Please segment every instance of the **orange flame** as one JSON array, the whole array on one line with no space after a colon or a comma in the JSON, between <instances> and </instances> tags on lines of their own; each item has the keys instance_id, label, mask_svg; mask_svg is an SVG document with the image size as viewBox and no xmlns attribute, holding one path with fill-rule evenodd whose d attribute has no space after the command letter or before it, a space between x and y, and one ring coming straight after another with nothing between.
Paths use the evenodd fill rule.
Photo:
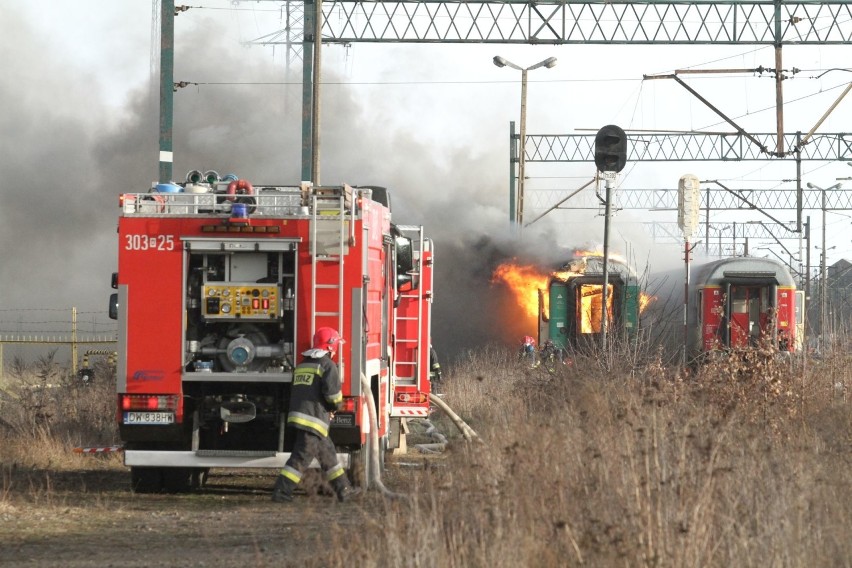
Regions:
<instances>
[{"instance_id":1,"label":"orange flame","mask_svg":"<svg viewBox=\"0 0 852 568\"><path fill-rule=\"evenodd\" d=\"M599 250L583 250L577 249L573 251L576 258L589 257L603 257L603 251ZM608 254L608 258L615 261L626 265L627 261L625 257L617 253L610 251Z\"/></svg>"},{"instance_id":2,"label":"orange flame","mask_svg":"<svg viewBox=\"0 0 852 568\"><path fill-rule=\"evenodd\" d=\"M496 268L491 278L492 283L503 283L512 291L518 304L528 316L538 318L539 302L539 293L546 291L549 279L553 277L566 281L582 275L581 271L567 269L556 271L547 271L530 264L519 264L515 262L506 262ZM591 306L596 300L598 316L600 320L600 305L602 286L590 284L583 287L586 291L584 296L591 292L590 297L584 299L583 303L586 308L582 311L591 313L595 309ZM639 312L642 313L655 298L641 291L639 297ZM592 256L599 257L603 254L598 251L578 251L574 252L577 257ZM544 314L549 314L549 297L545 292L542 296L544 303L542 310ZM611 308L612 296L611 296L612 287L608 296L608 304ZM584 323L583 327L594 327L591 321ZM612 258L618 261L617 255ZM569 268L579 268L573 265Z\"/></svg>"},{"instance_id":3,"label":"orange flame","mask_svg":"<svg viewBox=\"0 0 852 568\"><path fill-rule=\"evenodd\" d=\"M517 302L527 315L537 318L538 310L538 298L539 290L546 289L550 273L544 271L533 265L522 265L509 262L500 265L496 268L492 276L492 283L503 282L514 294Z\"/></svg>"}]
</instances>

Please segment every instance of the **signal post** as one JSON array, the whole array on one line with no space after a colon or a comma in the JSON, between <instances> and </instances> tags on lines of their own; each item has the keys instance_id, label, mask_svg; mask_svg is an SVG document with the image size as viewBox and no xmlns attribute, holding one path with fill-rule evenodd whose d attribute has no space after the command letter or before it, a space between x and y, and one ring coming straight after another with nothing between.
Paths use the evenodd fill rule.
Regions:
<instances>
[{"instance_id":1,"label":"signal post","mask_svg":"<svg viewBox=\"0 0 852 568\"><path fill-rule=\"evenodd\" d=\"M617 179L617 174L626 166L626 135L620 127L613 125L608 125L601 128L596 135L595 142L595 162L598 172L602 173L605 180L605 216L603 254L603 276L601 326L601 346L604 352L607 348L607 332L608 270L609 244L609 225L611 210L611 190L614 183Z\"/></svg>"}]
</instances>

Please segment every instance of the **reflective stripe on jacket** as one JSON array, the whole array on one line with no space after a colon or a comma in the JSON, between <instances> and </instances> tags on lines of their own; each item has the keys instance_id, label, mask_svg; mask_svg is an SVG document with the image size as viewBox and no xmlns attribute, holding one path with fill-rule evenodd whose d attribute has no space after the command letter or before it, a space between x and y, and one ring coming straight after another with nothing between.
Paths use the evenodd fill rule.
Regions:
<instances>
[{"instance_id":1,"label":"reflective stripe on jacket","mask_svg":"<svg viewBox=\"0 0 852 568\"><path fill-rule=\"evenodd\" d=\"M290 402L287 423L292 426L315 433L324 437L328 435L329 425L329 412L339 409L343 401L340 378L337 367L327 355L320 358L306 357L294 370L290 396Z\"/></svg>"}]
</instances>

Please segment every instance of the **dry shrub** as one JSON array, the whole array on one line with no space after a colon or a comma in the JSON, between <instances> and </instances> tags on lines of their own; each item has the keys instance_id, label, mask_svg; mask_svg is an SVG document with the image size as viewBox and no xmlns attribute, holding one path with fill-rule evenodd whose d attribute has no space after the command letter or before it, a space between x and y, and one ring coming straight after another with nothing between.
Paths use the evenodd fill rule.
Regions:
<instances>
[{"instance_id":1,"label":"dry shrub","mask_svg":"<svg viewBox=\"0 0 852 568\"><path fill-rule=\"evenodd\" d=\"M797 360L788 354L780 353L767 341L756 347L719 354L696 372L694 383L697 396L703 395L702 400L725 416L735 411L743 419L753 424L762 424L769 430L777 434L784 430L783 425L796 417L801 411L803 399L802 376L796 369Z\"/></svg>"},{"instance_id":2,"label":"dry shrub","mask_svg":"<svg viewBox=\"0 0 852 568\"><path fill-rule=\"evenodd\" d=\"M678 368L667 368L658 357L632 358L609 371L592 356L551 372L518 364L514 354L486 348L447 371L445 400L473 426L485 443L464 445L456 435L447 460L410 474L406 483L415 499L388 502L382 522L368 523L365 544L353 553L362 565L372 566L700 566L837 566L852 558L852 486L848 479L850 409L797 362L757 353L714 363L690 376Z\"/></svg>"},{"instance_id":3,"label":"dry shrub","mask_svg":"<svg viewBox=\"0 0 852 568\"><path fill-rule=\"evenodd\" d=\"M111 445L117 443L118 435L115 420L115 404L114 367L105 361L96 361L94 367L96 380L87 385L56 362L52 353L41 358L31 365L15 364L4 388L0 391L2 414L0 425L0 462L32 466L50 463L53 468L78 465L78 460L72 453L73 447Z\"/></svg>"}]
</instances>

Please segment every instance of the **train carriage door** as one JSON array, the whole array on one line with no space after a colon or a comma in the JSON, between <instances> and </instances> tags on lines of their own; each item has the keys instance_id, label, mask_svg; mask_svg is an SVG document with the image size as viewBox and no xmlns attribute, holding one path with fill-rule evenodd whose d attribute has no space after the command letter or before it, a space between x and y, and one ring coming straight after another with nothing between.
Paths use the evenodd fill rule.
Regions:
<instances>
[{"instance_id":1,"label":"train carriage door","mask_svg":"<svg viewBox=\"0 0 852 568\"><path fill-rule=\"evenodd\" d=\"M551 283L549 294L549 308L548 319L542 327L546 327L547 334L545 338L543 333L540 342L548 338L552 340L557 347L564 349L568 347L569 328L571 324L569 316L569 309L568 286L564 283L555 281ZM540 312L541 320L545 316L543 308Z\"/></svg>"},{"instance_id":2,"label":"train carriage door","mask_svg":"<svg viewBox=\"0 0 852 568\"><path fill-rule=\"evenodd\" d=\"M804 350L805 328L805 290L797 290L795 293L795 304L794 302L795 318L794 347L793 350L798 352Z\"/></svg>"},{"instance_id":3,"label":"train carriage door","mask_svg":"<svg viewBox=\"0 0 852 568\"><path fill-rule=\"evenodd\" d=\"M766 324L767 291L765 287L759 286L750 286L730 285L730 348L740 348L755 344Z\"/></svg>"},{"instance_id":4,"label":"train carriage door","mask_svg":"<svg viewBox=\"0 0 852 568\"><path fill-rule=\"evenodd\" d=\"M761 306L762 308L760 317L761 333L769 333L773 345L778 345L778 316L776 308L778 307L778 294L777 285L771 284L761 289Z\"/></svg>"}]
</instances>

